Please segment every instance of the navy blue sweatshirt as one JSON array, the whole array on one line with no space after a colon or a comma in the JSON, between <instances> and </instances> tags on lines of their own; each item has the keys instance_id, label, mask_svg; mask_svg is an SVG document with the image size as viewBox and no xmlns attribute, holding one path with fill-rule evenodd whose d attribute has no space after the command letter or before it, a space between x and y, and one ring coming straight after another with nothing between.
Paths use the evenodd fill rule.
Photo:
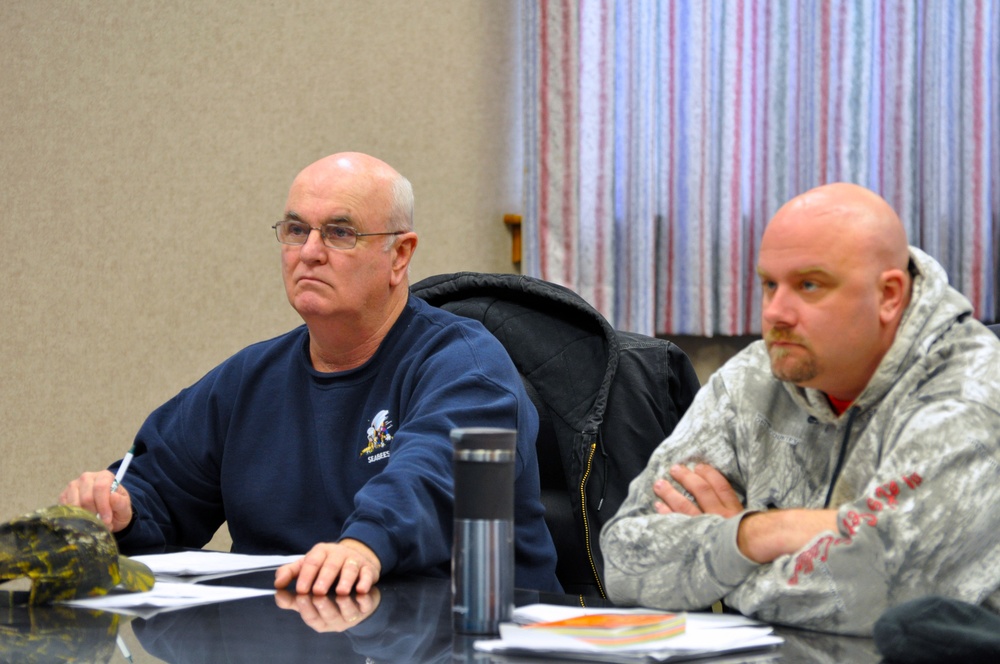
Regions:
<instances>
[{"instance_id":1,"label":"navy blue sweatshirt","mask_svg":"<svg viewBox=\"0 0 1000 664\"><path fill-rule=\"evenodd\" d=\"M367 544L380 559L383 572L449 574L453 527L452 428L476 426L514 428L518 430L515 497L515 550L517 587L557 591L555 549L543 519L535 447L537 416L513 364L498 341L477 322L451 314L412 297L374 356L360 368L329 374L314 370L309 359L309 333L305 326L240 351L152 413L136 435L137 453L124 480L137 518L118 538L124 553L165 545L202 547L225 520L237 553L303 554L317 543L352 538Z\"/></svg>"}]
</instances>

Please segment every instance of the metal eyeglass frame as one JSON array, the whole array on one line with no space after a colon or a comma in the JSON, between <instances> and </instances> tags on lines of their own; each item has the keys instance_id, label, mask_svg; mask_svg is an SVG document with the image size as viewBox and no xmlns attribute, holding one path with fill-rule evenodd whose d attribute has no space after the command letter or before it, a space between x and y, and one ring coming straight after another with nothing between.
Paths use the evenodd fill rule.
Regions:
<instances>
[{"instance_id":1,"label":"metal eyeglass frame","mask_svg":"<svg viewBox=\"0 0 1000 664\"><path fill-rule=\"evenodd\" d=\"M325 247L341 250L349 250L355 248L359 237L399 235L404 234L409 231L400 231L360 233L353 227L328 223L320 227L312 226L301 221L287 219L275 223L272 227L279 243L292 246L301 246L305 244L312 231L318 231ZM309 233L303 234L301 243L283 240L281 228L293 225L309 229ZM349 246L343 246L332 243L338 240L346 240L348 236L353 238ZM347 232L346 236L332 237L329 233L331 228L336 232Z\"/></svg>"}]
</instances>

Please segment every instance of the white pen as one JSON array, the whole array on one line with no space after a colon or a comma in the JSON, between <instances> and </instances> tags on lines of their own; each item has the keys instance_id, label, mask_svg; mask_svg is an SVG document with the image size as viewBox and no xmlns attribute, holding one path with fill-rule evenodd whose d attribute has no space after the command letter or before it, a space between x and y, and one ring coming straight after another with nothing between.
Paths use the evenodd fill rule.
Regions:
<instances>
[{"instance_id":1,"label":"white pen","mask_svg":"<svg viewBox=\"0 0 1000 664\"><path fill-rule=\"evenodd\" d=\"M111 486L111 492L115 492L120 484L134 455L135 449L135 445L133 444L124 457Z\"/></svg>"}]
</instances>

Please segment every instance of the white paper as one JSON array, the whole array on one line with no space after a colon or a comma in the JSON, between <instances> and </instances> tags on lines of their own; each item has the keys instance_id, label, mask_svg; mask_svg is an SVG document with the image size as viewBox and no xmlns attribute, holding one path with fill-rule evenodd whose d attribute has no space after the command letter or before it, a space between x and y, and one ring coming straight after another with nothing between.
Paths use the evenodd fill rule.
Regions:
<instances>
[{"instance_id":1,"label":"white paper","mask_svg":"<svg viewBox=\"0 0 1000 664\"><path fill-rule=\"evenodd\" d=\"M200 605L274 594L275 590L166 582L157 580L152 590L144 592L124 593L116 592L102 596L69 600L62 603L75 607L102 610L146 617L165 610L177 609Z\"/></svg>"},{"instance_id":2,"label":"white paper","mask_svg":"<svg viewBox=\"0 0 1000 664\"><path fill-rule=\"evenodd\" d=\"M202 550L195 550L173 553L130 556L131 559L143 563L149 567L157 578L166 577L196 577L188 580L203 580L209 578L214 578L246 572L273 569L302 558L302 555L254 555Z\"/></svg>"}]
</instances>

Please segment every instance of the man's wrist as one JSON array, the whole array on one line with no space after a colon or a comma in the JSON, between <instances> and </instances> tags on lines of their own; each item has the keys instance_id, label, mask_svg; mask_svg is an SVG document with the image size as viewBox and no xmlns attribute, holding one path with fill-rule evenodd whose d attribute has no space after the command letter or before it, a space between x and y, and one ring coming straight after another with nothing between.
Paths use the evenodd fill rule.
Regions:
<instances>
[{"instance_id":1,"label":"man's wrist","mask_svg":"<svg viewBox=\"0 0 1000 664\"><path fill-rule=\"evenodd\" d=\"M753 562L760 564L771 562L776 556L767 551L767 547L762 545L762 541L776 526L776 517L780 512L775 510L766 512L762 511L748 512L741 518L737 533L737 545L740 553Z\"/></svg>"}]
</instances>

